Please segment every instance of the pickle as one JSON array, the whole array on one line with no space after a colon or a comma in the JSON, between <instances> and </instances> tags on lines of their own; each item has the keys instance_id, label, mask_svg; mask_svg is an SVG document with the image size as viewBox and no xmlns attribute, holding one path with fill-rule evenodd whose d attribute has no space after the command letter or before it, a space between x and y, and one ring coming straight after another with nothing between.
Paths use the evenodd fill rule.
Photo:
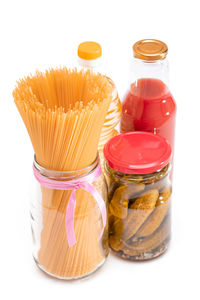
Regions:
<instances>
[{"instance_id":1,"label":"pickle","mask_svg":"<svg viewBox=\"0 0 200 300\"><path fill-rule=\"evenodd\" d=\"M109 213L108 219L109 223L109 234L114 234L114 225L115 217Z\"/></svg>"},{"instance_id":2,"label":"pickle","mask_svg":"<svg viewBox=\"0 0 200 300\"><path fill-rule=\"evenodd\" d=\"M109 242L111 249L118 252L119 251L123 249L123 243L122 239L120 239L116 236L115 235L111 235L109 238Z\"/></svg>"},{"instance_id":3,"label":"pickle","mask_svg":"<svg viewBox=\"0 0 200 300\"><path fill-rule=\"evenodd\" d=\"M112 199L116 189L120 187L120 184L114 181L112 181L108 187L108 201L112 201L110 200Z\"/></svg>"},{"instance_id":4,"label":"pickle","mask_svg":"<svg viewBox=\"0 0 200 300\"><path fill-rule=\"evenodd\" d=\"M143 191L144 191L145 187L145 184L141 183L132 182L128 182L128 187L127 192L128 190L128 197L130 201L133 197L134 198Z\"/></svg>"},{"instance_id":5,"label":"pickle","mask_svg":"<svg viewBox=\"0 0 200 300\"><path fill-rule=\"evenodd\" d=\"M171 188L172 187L168 186L164 188L164 189L159 195L159 197L156 203L156 205L153 211L146 221L140 228L133 238L132 241L136 241L138 238L145 237L150 235L159 227L163 220L168 210L170 197L171 195Z\"/></svg>"},{"instance_id":6,"label":"pickle","mask_svg":"<svg viewBox=\"0 0 200 300\"><path fill-rule=\"evenodd\" d=\"M168 215L166 218L160 226L155 232L153 235L149 236L142 241L140 241L130 244L124 242L123 245L123 251L126 255L131 256L135 256L151 251L155 249L165 241L169 236L170 230L169 231L170 225L170 219Z\"/></svg>"},{"instance_id":7,"label":"pickle","mask_svg":"<svg viewBox=\"0 0 200 300\"><path fill-rule=\"evenodd\" d=\"M123 240L125 241L132 237L138 230L140 227L151 213L153 210L156 204L159 194L158 190L154 189L144 193L134 201L134 202L130 207L127 218L124 221L124 227Z\"/></svg>"},{"instance_id":8,"label":"pickle","mask_svg":"<svg viewBox=\"0 0 200 300\"><path fill-rule=\"evenodd\" d=\"M127 217L128 212L129 198L133 196L132 195L136 194L141 191L144 190L145 186L146 185L140 184L136 184L134 183L130 185L122 185L116 189L110 202L109 209L111 214L119 218L123 219Z\"/></svg>"},{"instance_id":9,"label":"pickle","mask_svg":"<svg viewBox=\"0 0 200 300\"><path fill-rule=\"evenodd\" d=\"M124 186L121 186L115 190L113 197L109 205L109 210L111 214L119 218L123 219L127 217L128 207L128 198L126 195L127 186L126 185L122 185Z\"/></svg>"},{"instance_id":10,"label":"pickle","mask_svg":"<svg viewBox=\"0 0 200 300\"><path fill-rule=\"evenodd\" d=\"M124 227L123 222L122 220L113 216L112 215L109 219L110 229L110 233L109 240L110 246L113 250L118 251L122 249L123 243L122 239L122 235L124 231Z\"/></svg>"}]
</instances>

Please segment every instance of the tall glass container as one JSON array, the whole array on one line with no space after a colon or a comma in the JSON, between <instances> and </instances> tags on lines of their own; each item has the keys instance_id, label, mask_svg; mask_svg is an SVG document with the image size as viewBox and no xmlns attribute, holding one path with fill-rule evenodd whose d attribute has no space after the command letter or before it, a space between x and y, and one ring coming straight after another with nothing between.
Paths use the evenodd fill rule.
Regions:
<instances>
[{"instance_id":1,"label":"tall glass container","mask_svg":"<svg viewBox=\"0 0 200 300\"><path fill-rule=\"evenodd\" d=\"M94 72L98 72L105 75L108 79L113 89L112 100L108 111L105 120L102 130L101 134L98 148L100 157L102 160L102 151L104 146L109 139L118 134L117 130L115 128L118 124L120 120L121 114L121 104L116 87L112 80L108 77L103 67L102 60L102 50L101 45L95 42L82 42L78 47L78 62L80 67L86 70L89 69Z\"/></svg>"},{"instance_id":2,"label":"tall glass container","mask_svg":"<svg viewBox=\"0 0 200 300\"><path fill-rule=\"evenodd\" d=\"M167 55L168 49L166 44L158 40L146 39L138 42L133 45L133 50L134 56L131 65L131 82L130 87L123 100L121 126L120 132L135 131L147 131L162 136L167 139L173 150L174 142L175 121L176 109L175 101L168 87L168 64Z\"/></svg>"}]
</instances>

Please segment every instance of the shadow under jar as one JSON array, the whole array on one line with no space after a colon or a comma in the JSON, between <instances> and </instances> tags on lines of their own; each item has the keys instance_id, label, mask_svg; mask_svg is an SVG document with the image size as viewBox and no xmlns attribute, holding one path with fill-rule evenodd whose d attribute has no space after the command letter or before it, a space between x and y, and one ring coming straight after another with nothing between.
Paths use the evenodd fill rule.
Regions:
<instances>
[{"instance_id":1,"label":"shadow under jar","mask_svg":"<svg viewBox=\"0 0 200 300\"><path fill-rule=\"evenodd\" d=\"M107 186L103 172L101 172L99 157L89 166L83 169L74 171L55 171L46 169L41 166L34 159L34 174L36 178L34 190L32 194L31 209L31 223L34 248L33 255L37 265L45 272L54 277L61 279L75 279L87 276L99 268L104 262L108 254L108 229L106 208L107 204ZM73 239L73 233L75 238Z\"/></svg>"},{"instance_id":2,"label":"shadow under jar","mask_svg":"<svg viewBox=\"0 0 200 300\"><path fill-rule=\"evenodd\" d=\"M120 257L131 260L146 260L154 258L162 254L167 248L169 243L171 230L170 213L171 198L172 190L170 178L170 168L171 148L167 141L162 137L151 133L135 131L118 135L109 141L104 148L104 154L106 159L105 168L108 183L109 215L109 243L112 250Z\"/></svg>"}]
</instances>

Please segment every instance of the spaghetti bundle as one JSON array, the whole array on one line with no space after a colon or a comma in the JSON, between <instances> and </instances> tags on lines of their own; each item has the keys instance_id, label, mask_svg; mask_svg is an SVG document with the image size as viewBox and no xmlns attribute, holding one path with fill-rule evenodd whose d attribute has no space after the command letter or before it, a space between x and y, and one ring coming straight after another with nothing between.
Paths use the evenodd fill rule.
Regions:
<instances>
[{"instance_id":1,"label":"spaghetti bundle","mask_svg":"<svg viewBox=\"0 0 200 300\"><path fill-rule=\"evenodd\" d=\"M63 172L68 171L77 171L87 167L95 161L99 139L104 121L112 96L112 89L106 77L99 74L95 75L90 70L86 72L63 68L44 72L37 72L35 76L27 77L19 82L13 93L14 99L28 132L35 152L37 163L45 169ZM83 276L93 271L105 259L105 250L99 240L102 224L101 213L93 196L87 191L79 188L76 193L76 205L74 219L74 230L77 242L70 248L66 235L65 220L66 210L72 191L55 190L41 186L42 196L42 227L40 237L38 254L36 259L41 267L46 271L58 277L65 278L71 278ZM105 239L105 234L101 240Z\"/></svg>"},{"instance_id":2,"label":"spaghetti bundle","mask_svg":"<svg viewBox=\"0 0 200 300\"><path fill-rule=\"evenodd\" d=\"M121 102L118 95L117 90L114 84L110 78L108 77L107 77L109 81L112 86L113 90L112 91L112 100L107 113L104 123L101 133L98 149L100 154L100 156L105 144L113 137L118 134L117 130L115 130L115 128L119 122L121 117ZM102 155L103 157L103 152Z\"/></svg>"}]
</instances>

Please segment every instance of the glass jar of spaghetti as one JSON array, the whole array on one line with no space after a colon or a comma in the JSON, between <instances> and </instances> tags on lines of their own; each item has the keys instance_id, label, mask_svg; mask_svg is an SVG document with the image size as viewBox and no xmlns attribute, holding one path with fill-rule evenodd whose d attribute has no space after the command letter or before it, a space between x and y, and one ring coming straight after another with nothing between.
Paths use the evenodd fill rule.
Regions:
<instances>
[{"instance_id":1,"label":"glass jar of spaghetti","mask_svg":"<svg viewBox=\"0 0 200 300\"><path fill-rule=\"evenodd\" d=\"M31 216L34 247L33 255L37 265L45 272L55 277L63 279L73 279L83 277L93 272L103 264L108 254L108 233L106 201L107 201L107 187L105 179L100 166L98 157L91 165L86 168L79 170L67 172L48 170L42 167L34 159L33 169L36 180L35 193L32 194Z\"/></svg>"},{"instance_id":2,"label":"glass jar of spaghetti","mask_svg":"<svg viewBox=\"0 0 200 300\"><path fill-rule=\"evenodd\" d=\"M123 258L131 260L147 260L159 256L167 249L170 238L170 206L172 189L169 175L170 169L171 148L167 141L162 137L151 133L135 131L121 134L111 139L106 145L104 149L104 153L106 161L105 166L105 170L108 177L109 221L109 243L111 248L115 253Z\"/></svg>"}]
</instances>

